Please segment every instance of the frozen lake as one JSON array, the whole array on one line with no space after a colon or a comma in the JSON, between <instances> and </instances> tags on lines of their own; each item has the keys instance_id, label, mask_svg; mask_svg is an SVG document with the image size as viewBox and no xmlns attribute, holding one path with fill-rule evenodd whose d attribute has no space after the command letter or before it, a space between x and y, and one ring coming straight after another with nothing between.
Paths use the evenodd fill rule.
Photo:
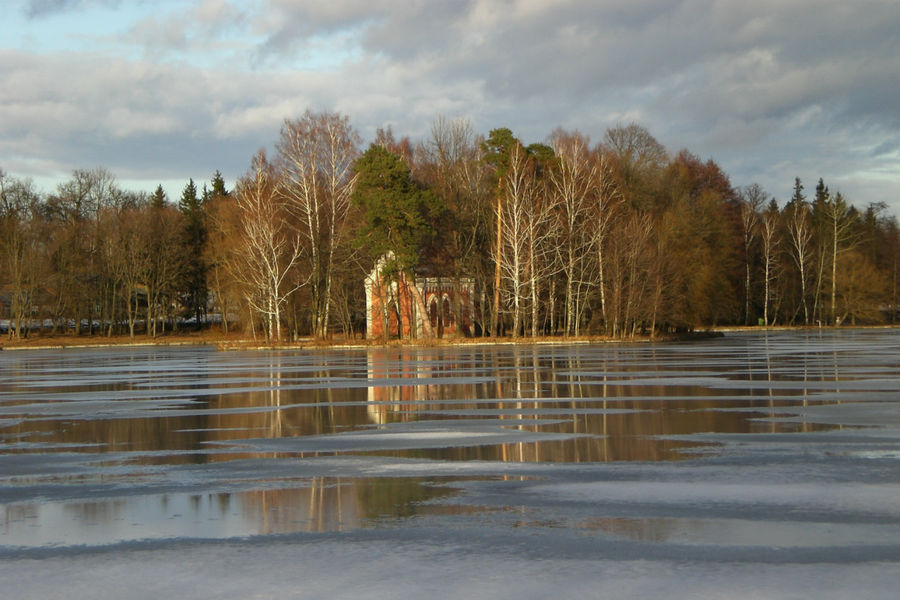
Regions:
<instances>
[{"instance_id":1,"label":"frozen lake","mask_svg":"<svg viewBox=\"0 0 900 600\"><path fill-rule=\"evenodd\" d=\"M457 347L221 352L205 347L157 347L0 352L0 597L13 598L317 598L380 598L427 593L431 598L656 598L896 598L900 579L900 330L842 330L836 331L735 333L702 342L661 344L479 345Z\"/></svg>"}]
</instances>

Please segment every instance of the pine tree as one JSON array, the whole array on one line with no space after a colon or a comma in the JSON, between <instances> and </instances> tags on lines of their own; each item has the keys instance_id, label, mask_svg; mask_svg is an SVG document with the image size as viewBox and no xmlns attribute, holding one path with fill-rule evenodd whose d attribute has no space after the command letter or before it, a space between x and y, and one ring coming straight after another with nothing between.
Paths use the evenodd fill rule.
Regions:
<instances>
[{"instance_id":1,"label":"pine tree","mask_svg":"<svg viewBox=\"0 0 900 600\"><path fill-rule=\"evenodd\" d=\"M401 158L382 147L373 144L354 165L358 178L351 200L364 211L364 226L360 235L360 243L377 257L392 253L394 257L388 269L397 279L405 279L422 315L426 314L424 303L415 285L414 268L418 265L421 254L434 237L434 225L442 213L442 208L436 196L429 190L421 188L412 180L409 167ZM428 319L422 319L423 332L426 337L434 337Z\"/></svg>"},{"instance_id":2,"label":"pine tree","mask_svg":"<svg viewBox=\"0 0 900 600\"><path fill-rule=\"evenodd\" d=\"M488 139L481 143L484 162L492 168L492 180L495 191L496 205L495 209L496 223L495 254L496 254L493 293L491 330L493 335L500 335L500 286L502 266L500 260L502 241L501 243L503 225L502 218L502 201L503 195L502 184L510 167L510 149L519 143L509 128L499 128L491 131Z\"/></svg>"}]
</instances>

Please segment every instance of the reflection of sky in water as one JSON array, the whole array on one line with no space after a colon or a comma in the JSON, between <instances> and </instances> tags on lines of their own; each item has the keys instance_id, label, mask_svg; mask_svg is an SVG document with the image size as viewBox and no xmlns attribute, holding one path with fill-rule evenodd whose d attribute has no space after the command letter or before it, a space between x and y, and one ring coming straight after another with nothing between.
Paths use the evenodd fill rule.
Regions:
<instances>
[{"instance_id":1,"label":"reflection of sky in water","mask_svg":"<svg viewBox=\"0 0 900 600\"><path fill-rule=\"evenodd\" d=\"M355 529L382 517L452 519L474 512L507 523L535 526L546 521L596 534L680 544L810 545L880 543L897 532L895 513L877 508L894 488L861 495L870 504L818 505L818 517L778 524L766 511L790 509L800 496L775 501L777 484L796 480L793 472L769 479L774 465L821 456L830 468L820 471L818 462L805 471L830 480L834 460L859 461L854 472L866 477L867 465L896 460L900 350L895 331L730 334L727 338L684 344L479 345L438 348L224 352L195 347L125 348L0 353L4 384L0 390L0 546L100 545L138 539L225 538ZM664 478L682 472L659 461L683 461L697 456L766 461L764 468L738 463L726 477L750 477L762 491L753 506L731 498L742 514L690 515L716 490L722 474L667 489L698 491L685 502L667 492L651 492L649 505L634 491L651 489L640 482L647 464L659 464ZM483 496L480 478L555 478L534 503L523 500L524 487ZM578 499L558 494L573 482L608 477L602 466L624 480L610 487L591 487ZM873 511L890 522L880 530L852 516ZM434 478L456 477L460 492L434 484ZM517 506L524 512L521 520L502 517ZM586 502L604 510L581 510ZM844 521L829 524L835 513Z\"/></svg>"},{"instance_id":2,"label":"reflection of sky in water","mask_svg":"<svg viewBox=\"0 0 900 600\"><path fill-rule=\"evenodd\" d=\"M347 531L363 527L375 519L412 514L427 507L419 504L429 499L452 494L452 489L425 485L417 479L346 480L314 478L307 487L257 490L247 492L145 495L77 502L45 502L37 504L13 504L3 506L0 523L0 545L23 547L82 545L99 545L135 540L182 538L219 539L302 532Z\"/></svg>"},{"instance_id":3,"label":"reflection of sky in water","mask_svg":"<svg viewBox=\"0 0 900 600\"><path fill-rule=\"evenodd\" d=\"M662 542L677 544L702 545L784 547L825 547L837 545L856 546L876 544L885 545L896 543L898 527L887 527L878 524L800 523L769 522L754 520L728 519L644 518L601 518L583 521L574 525L590 532L639 541Z\"/></svg>"}]
</instances>

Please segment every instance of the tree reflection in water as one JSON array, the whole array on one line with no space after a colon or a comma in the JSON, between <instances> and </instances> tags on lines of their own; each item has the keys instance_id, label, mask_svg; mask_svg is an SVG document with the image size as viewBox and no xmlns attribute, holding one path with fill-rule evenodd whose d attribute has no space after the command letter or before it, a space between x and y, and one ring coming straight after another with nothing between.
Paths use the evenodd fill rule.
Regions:
<instances>
[{"instance_id":1,"label":"tree reflection in water","mask_svg":"<svg viewBox=\"0 0 900 600\"><path fill-rule=\"evenodd\" d=\"M9 491L59 485L84 486L87 495L165 480L169 468L194 467L242 482L239 490L224 484L188 501L176 489L139 495L133 500L80 498L58 504L27 500L4 505L8 536L23 523L76 523L128 521L138 524L159 519L209 533L205 520L239 520L239 535L354 529L374 518L400 518L429 508L428 499L452 493L429 480L350 476L327 472L288 480L247 473L237 476L238 465L333 456L366 458L427 459L445 464L472 460L502 463L594 463L679 460L689 457L706 443L692 435L805 432L841 426L809 423L802 415L815 404L840 402L857 365L847 358L862 342L802 335L810 351L796 352L797 338L762 334L700 344L648 344L466 345L455 347L392 347L368 349L224 352L188 347L2 354L6 384L0 395L0 454ZM869 374L895 365L864 366ZM793 420L776 419L792 410L801 416ZM631 527L603 522L596 527ZM158 530L176 536L178 528Z\"/></svg>"}]
</instances>

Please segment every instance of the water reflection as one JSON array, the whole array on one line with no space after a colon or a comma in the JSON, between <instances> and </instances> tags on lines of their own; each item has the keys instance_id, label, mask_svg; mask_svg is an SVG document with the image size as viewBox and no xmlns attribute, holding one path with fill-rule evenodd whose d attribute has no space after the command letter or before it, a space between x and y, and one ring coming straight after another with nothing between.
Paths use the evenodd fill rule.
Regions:
<instances>
[{"instance_id":1,"label":"water reflection","mask_svg":"<svg viewBox=\"0 0 900 600\"><path fill-rule=\"evenodd\" d=\"M39 547L113 543L134 540L180 538L225 538L305 532L347 531L369 526L381 519L397 518L429 513L432 509L427 501L452 496L456 491L438 481L415 478L350 479L314 477L303 487L267 489L226 493L150 495L76 502L53 502L3 505L0 526L0 546L23 547ZM453 508L442 505L438 511L445 514Z\"/></svg>"},{"instance_id":2,"label":"water reflection","mask_svg":"<svg viewBox=\"0 0 900 600\"><path fill-rule=\"evenodd\" d=\"M861 546L875 543L879 544L892 543L896 538L896 528L875 524L851 524L808 522L772 522L752 519L692 518L660 517L651 518L606 517L587 520L570 525L586 532L641 542L670 543L685 545L763 547L767 548Z\"/></svg>"},{"instance_id":3,"label":"water reflection","mask_svg":"<svg viewBox=\"0 0 900 600\"><path fill-rule=\"evenodd\" d=\"M404 518L433 511L478 510L428 502L455 493L436 479L322 476L235 474L240 459L254 459L253 465L337 455L369 459L372 455L450 461L594 463L685 459L706 442L692 434L800 433L842 426L806 421L806 411L816 405L865 400L868 393L894 393L898 387L896 332L826 333L738 335L701 344L569 345L483 345L431 348L380 348L367 350L223 352L192 347L0 353L0 491L15 498L3 505L0 545L53 545L173 537L229 537L353 529L382 518ZM640 540L688 539L694 521L626 519L608 515L566 526ZM213 491L187 494L165 477L171 470L185 475L192 487ZM752 527L730 522L731 538L752 537ZM176 492L151 489L161 479ZM218 472L206 488L200 474ZM698 533L698 539L712 539L711 529Z\"/></svg>"},{"instance_id":4,"label":"water reflection","mask_svg":"<svg viewBox=\"0 0 900 600\"><path fill-rule=\"evenodd\" d=\"M790 354L766 335L698 346L587 346L469 346L454 348L384 348L367 351L222 353L196 348L135 351L121 358L120 352L51 353L31 362L21 353L4 362L9 384L0 394L0 441L4 454L64 451L134 453L134 459L163 464L218 462L235 458L235 448L246 448L242 455L262 457L293 452L289 447L255 453L253 440L301 438L309 440L423 421L439 421L463 431L474 421L495 424L507 431L553 435L552 440L519 436L507 443L468 444L453 448L422 435L420 447L397 449L355 446L357 452L448 460L472 460L581 462L679 459L692 446L682 438L693 433L745 433L819 429L819 424L780 424L775 418L779 409L837 400L848 375L840 373L838 350L832 344L821 352ZM313 450L308 443L295 455L322 455L343 450Z\"/></svg>"}]
</instances>

